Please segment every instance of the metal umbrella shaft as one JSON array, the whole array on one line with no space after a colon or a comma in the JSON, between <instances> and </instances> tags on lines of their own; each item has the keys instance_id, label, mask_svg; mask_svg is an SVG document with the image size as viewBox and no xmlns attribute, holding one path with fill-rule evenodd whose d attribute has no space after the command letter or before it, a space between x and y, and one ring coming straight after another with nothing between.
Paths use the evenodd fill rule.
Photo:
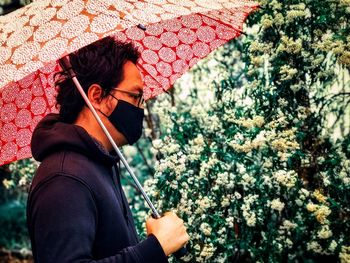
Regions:
<instances>
[{"instance_id":1,"label":"metal umbrella shaft","mask_svg":"<svg viewBox=\"0 0 350 263\"><path fill-rule=\"evenodd\" d=\"M84 100L89 108L93 114L96 120L100 126L110 142L113 148L116 152L122 162L134 181L137 187L140 191L145 200L152 211L154 218L159 218L161 217L157 210L151 201L146 193L124 157L107 129L101 120L96 111L89 100L78 80L74 71L71 66L69 59L66 55L60 60L60 64L64 70L66 70L69 75L73 81Z\"/></svg>"}]
</instances>

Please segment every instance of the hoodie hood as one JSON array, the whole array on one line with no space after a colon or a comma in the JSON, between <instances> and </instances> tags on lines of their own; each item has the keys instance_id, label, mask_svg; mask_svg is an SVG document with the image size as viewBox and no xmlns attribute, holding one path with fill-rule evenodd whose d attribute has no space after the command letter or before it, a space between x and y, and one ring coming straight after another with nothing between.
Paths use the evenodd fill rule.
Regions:
<instances>
[{"instance_id":1,"label":"hoodie hood","mask_svg":"<svg viewBox=\"0 0 350 263\"><path fill-rule=\"evenodd\" d=\"M107 152L103 145L89 135L85 129L77 125L65 123L61 121L58 114L51 113L44 117L37 125L32 135L31 146L32 155L34 159L40 162L44 160L50 154L58 151L65 150L75 151L95 160L100 161L112 166L117 160L117 158Z\"/></svg>"}]
</instances>

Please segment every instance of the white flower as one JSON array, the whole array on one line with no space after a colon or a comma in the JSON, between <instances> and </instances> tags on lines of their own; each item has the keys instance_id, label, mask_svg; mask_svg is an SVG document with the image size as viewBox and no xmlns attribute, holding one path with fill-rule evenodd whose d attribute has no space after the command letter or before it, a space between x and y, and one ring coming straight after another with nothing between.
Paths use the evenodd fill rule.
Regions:
<instances>
[{"instance_id":1,"label":"white flower","mask_svg":"<svg viewBox=\"0 0 350 263\"><path fill-rule=\"evenodd\" d=\"M317 236L321 239L326 239L332 236L332 231L330 230L328 225L323 225L321 229L318 231Z\"/></svg>"},{"instance_id":2,"label":"white flower","mask_svg":"<svg viewBox=\"0 0 350 263\"><path fill-rule=\"evenodd\" d=\"M241 183L246 191L246 188L247 190L249 186L253 186L256 181L256 179L252 176L248 175L250 174L245 174L242 177L242 179Z\"/></svg>"},{"instance_id":3,"label":"white flower","mask_svg":"<svg viewBox=\"0 0 350 263\"><path fill-rule=\"evenodd\" d=\"M236 163L236 167L239 174L245 174L246 173L246 169L244 165L240 163Z\"/></svg>"},{"instance_id":4,"label":"white flower","mask_svg":"<svg viewBox=\"0 0 350 263\"><path fill-rule=\"evenodd\" d=\"M323 182L324 186L329 186L331 183L328 177L327 176L323 178Z\"/></svg>"},{"instance_id":5,"label":"white flower","mask_svg":"<svg viewBox=\"0 0 350 263\"><path fill-rule=\"evenodd\" d=\"M252 195L250 194L243 198L244 203L241 207L242 213L243 211L243 216L248 226L253 227L256 225L256 216L255 212L251 209L251 205L258 199L258 195Z\"/></svg>"},{"instance_id":6,"label":"white flower","mask_svg":"<svg viewBox=\"0 0 350 263\"><path fill-rule=\"evenodd\" d=\"M248 226L253 227L256 225L256 217L255 213L251 213L243 212L243 216L245 217L246 222Z\"/></svg>"},{"instance_id":7,"label":"white flower","mask_svg":"<svg viewBox=\"0 0 350 263\"><path fill-rule=\"evenodd\" d=\"M243 142L244 138L243 134L241 133L236 133L234 137L234 140L239 143L242 142Z\"/></svg>"},{"instance_id":8,"label":"white flower","mask_svg":"<svg viewBox=\"0 0 350 263\"><path fill-rule=\"evenodd\" d=\"M303 18L303 17L307 18L311 16L311 13L309 9L304 9L306 10L295 10L287 11L287 15L286 17L289 22L292 22L294 19L299 18Z\"/></svg>"},{"instance_id":9,"label":"white flower","mask_svg":"<svg viewBox=\"0 0 350 263\"><path fill-rule=\"evenodd\" d=\"M152 130L148 128L145 128L144 131L144 133L146 137L150 137L152 133Z\"/></svg>"},{"instance_id":10,"label":"white flower","mask_svg":"<svg viewBox=\"0 0 350 263\"><path fill-rule=\"evenodd\" d=\"M235 191L234 195L237 200L240 199L242 198L240 197L242 197L240 193L236 192Z\"/></svg>"},{"instance_id":11,"label":"white flower","mask_svg":"<svg viewBox=\"0 0 350 263\"><path fill-rule=\"evenodd\" d=\"M197 243L193 248L198 251L200 251L200 249L201 249L199 244Z\"/></svg>"},{"instance_id":12,"label":"white flower","mask_svg":"<svg viewBox=\"0 0 350 263\"><path fill-rule=\"evenodd\" d=\"M204 139L202 134L199 134L193 141L194 146L195 145L202 146L204 145Z\"/></svg>"},{"instance_id":13,"label":"white flower","mask_svg":"<svg viewBox=\"0 0 350 263\"><path fill-rule=\"evenodd\" d=\"M226 172L222 173L219 173L217 176L216 182L219 186L223 186L228 184L229 182L229 174Z\"/></svg>"},{"instance_id":14,"label":"white flower","mask_svg":"<svg viewBox=\"0 0 350 263\"><path fill-rule=\"evenodd\" d=\"M211 244L205 244L200 254L200 257L205 259L206 260L212 257L216 249L213 245L213 244L209 243Z\"/></svg>"},{"instance_id":15,"label":"white flower","mask_svg":"<svg viewBox=\"0 0 350 263\"><path fill-rule=\"evenodd\" d=\"M338 174L339 178L344 179L342 178L346 178L347 174L343 169L339 174L339 176Z\"/></svg>"},{"instance_id":16,"label":"white flower","mask_svg":"<svg viewBox=\"0 0 350 263\"><path fill-rule=\"evenodd\" d=\"M281 212L283 209L285 205L283 202L281 202L279 198L272 200L270 204L271 209Z\"/></svg>"},{"instance_id":17,"label":"white flower","mask_svg":"<svg viewBox=\"0 0 350 263\"><path fill-rule=\"evenodd\" d=\"M286 36L282 36L281 39L281 41L276 51L278 52L276 53L285 52L292 54L296 54L301 52L302 48L302 41L301 39L293 40L293 39Z\"/></svg>"},{"instance_id":18,"label":"white flower","mask_svg":"<svg viewBox=\"0 0 350 263\"><path fill-rule=\"evenodd\" d=\"M153 147L156 149L160 149L163 145L163 143L161 139L155 139L157 140L153 140L152 143Z\"/></svg>"},{"instance_id":19,"label":"white flower","mask_svg":"<svg viewBox=\"0 0 350 263\"><path fill-rule=\"evenodd\" d=\"M219 230L218 231L217 233L220 235L224 234L225 232L226 234L226 229L227 228L223 227Z\"/></svg>"},{"instance_id":20,"label":"white flower","mask_svg":"<svg viewBox=\"0 0 350 263\"><path fill-rule=\"evenodd\" d=\"M13 186L15 185L13 180L4 179L3 182L2 182L5 188L8 189Z\"/></svg>"},{"instance_id":21,"label":"white flower","mask_svg":"<svg viewBox=\"0 0 350 263\"><path fill-rule=\"evenodd\" d=\"M290 65L283 65L280 69L281 80L289 80L291 79L297 74L298 70L289 66Z\"/></svg>"},{"instance_id":22,"label":"white flower","mask_svg":"<svg viewBox=\"0 0 350 263\"><path fill-rule=\"evenodd\" d=\"M199 134L196 138L190 141L189 142L189 146L190 146L188 150L189 154L188 158L193 161L198 160L199 160L200 156L200 155L204 149L205 143L204 144L204 139L202 134Z\"/></svg>"},{"instance_id":23,"label":"white flower","mask_svg":"<svg viewBox=\"0 0 350 263\"><path fill-rule=\"evenodd\" d=\"M178 189L178 182L176 181L171 181L170 183L170 187L174 189L174 190Z\"/></svg>"},{"instance_id":24,"label":"white flower","mask_svg":"<svg viewBox=\"0 0 350 263\"><path fill-rule=\"evenodd\" d=\"M233 228L234 224L234 217L230 216L231 217L227 217L225 220L227 225L231 228Z\"/></svg>"},{"instance_id":25,"label":"white flower","mask_svg":"<svg viewBox=\"0 0 350 263\"><path fill-rule=\"evenodd\" d=\"M324 205L320 205L316 211L315 210L314 214L316 217L317 221L321 223L321 224L325 224L328 223L327 216L331 214L331 210L326 206Z\"/></svg>"},{"instance_id":26,"label":"white flower","mask_svg":"<svg viewBox=\"0 0 350 263\"><path fill-rule=\"evenodd\" d=\"M293 229L297 227L297 224L294 223L288 220L284 220L282 225L281 228L281 229L286 230L288 231Z\"/></svg>"},{"instance_id":27,"label":"white flower","mask_svg":"<svg viewBox=\"0 0 350 263\"><path fill-rule=\"evenodd\" d=\"M207 196L203 196L205 197L196 200L195 202L198 206L197 210L195 211L198 213L204 212L204 211L212 206L212 202L210 198Z\"/></svg>"},{"instance_id":28,"label":"white flower","mask_svg":"<svg viewBox=\"0 0 350 263\"><path fill-rule=\"evenodd\" d=\"M295 171L291 171L279 170L273 174L273 178L279 183L284 186L285 186L289 189L295 186L295 184L297 180L297 175Z\"/></svg>"},{"instance_id":29,"label":"white flower","mask_svg":"<svg viewBox=\"0 0 350 263\"><path fill-rule=\"evenodd\" d=\"M263 167L266 168L272 168L273 167L273 163L270 159L266 159L263 164Z\"/></svg>"},{"instance_id":30,"label":"white flower","mask_svg":"<svg viewBox=\"0 0 350 263\"><path fill-rule=\"evenodd\" d=\"M254 116L253 119L244 119L242 118L238 120L234 120L233 122L242 126L246 128L261 127L262 127L265 122L264 117L262 116Z\"/></svg>"},{"instance_id":31,"label":"white flower","mask_svg":"<svg viewBox=\"0 0 350 263\"><path fill-rule=\"evenodd\" d=\"M305 188L301 188L299 191L300 197L301 199L305 200L305 198L310 196L310 192L306 189Z\"/></svg>"},{"instance_id":32,"label":"white flower","mask_svg":"<svg viewBox=\"0 0 350 263\"><path fill-rule=\"evenodd\" d=\"M192 117L200 119L205 119L207 116L207 111L202 107L204 106L198 105L194 105L191 109L190 113L192 116Z\"/></svg>"},{"instance_id":33,"label":"white flower","mask_svg":"<svg viewBox=\"0 0 350 263\"><path fill-rule=\"evenodd\" d=\"M18 183L20 187L21 186L25 186L27 184L27 180L26 176L25 176L21 177L21 178Z\"/></svg>"},{"instance_id":34,"label":"white flower","mask_svg":"<svg viewBox=\"0 0 350 263\"><path fill-rule=\"evenodd\" d=\"M295 203L299 206L301 206L299 207L303 206L303 201L299 199L296 199Z\"/></svg>"},{"instance_id":35,"label":"white flower","mask_svg":"<svg viewBox=\"0 0 350 263\"><path fill-rule=\"evenodd\" d=\"M341 249L341 253L339 254L339 258L341 263L349 263L350 261L350 246L345 246L344 244Z\"/></svg>"},{"instance_id":36,"label":"white flower","mask_svg":"<svg viewBox=\"0 0 350 263\"><path fill-rule=\"evenodd\" d=\"M287 238L285 241L287 246L290 248L292 248L293 244L294 243L290 240L292 239Z\"/></svg>"},{"instance_id":37,"label":"white flower","mask_svg":"<svg viewBox=\"0 0 350 263\"><path fill-rule=\"evenodd\" d=\"M224 207L226 207L230 205L230 201L229 198L225 197L224 197L221 202L221 206Z\"/></svg>"},{"instance_id":38,"label":"white flower","mask_svg":"<svg viewBox=\"0 0 350 263\"><path fill-rule=\"evenodd\" d=\"M262 25L264 28L268 28L272 26L273 22L272 17L268 15L264 15L262 18Z\"/></svg>"},{"instance_id":39,"label":"white flower","mask_svg":"<svg viewBox=\"0 0 350 263\"><path fill-rule=\"evenodd\" d=\"M337 247L338 243L337 245L337 242L334 240L333 239L329 246L329 250L332 252L334 252Z\"/></svg>"},{"instance_id":40,"label":"white flower","mask_svg":"<svg viewBox=\"0 0 350 263\"><path fill-rule=\"evenodd\" d=\"M287 106L288 105L288 101L286 99L282 98L281 97L278 101L279 105L283 107Z\"/></svg>"},{"instance_id":41,"label":"white flower","mask_svg":"<svg viewBox=\"0 0 350 263\"><path fill-rule=\"evenodd\" d=\"M176 143L170 143L165 146L167 147L162 148L162 152L165 152L169 154L175 153L179 151L180 149L180 145Z\"/></svg>"},{"instance_id":42,"label":"white flower","mask_svg":"<svg viewBox=\"0 0 350 263\"><path fill-rule=\"evenodd\" d=\"M316 253L321 253L322 251L322 247L315 241L311 241L311 242L307 244L307 250L310 250Z\"/></svg>"},{"instance_id":43,"label":"white flower","mask_svg":"<svg viewBox=\"0 0 350 263\"><path fill-rule=\"evenodd\" d=\"M273 187L271 179L271 177L266 175L264 175L262 176L263 180L263 184L269 187L270 188L272 188Z\"/></svg>"},{"instance_id":44,"label":"white flower","mask_svg":"<svg viewBox=\"0 0 350 263\"><path fill-rule=\"evenodd\" d=\"M264 131L260 131L258 135L256 136L252 142L252 143L254 146L254 148L258 148L264 145L265 145L265 144L267 140L266 135L266 131L262 130Z\"/></svg>"},{"instance_id":45,"label":"white flower","mask_svg":"<svg viewBox=\"0 0 350 263\"><path fill-rule=\"evenodd\" d=\"M123 147L123 151L126 156L131 157L135 156L137 153L137 148L133 146L132 146L127 145Z\"/></svg>"},{"instance_id":46,"label":"white flower","mask_svg":"<svg viewBox=\"0 0 350 263\"><path fill-rule=\"evenodd\" d=\"M306 206L306 207L309 212L313 212L317 210L318 206L314 204L311 202L309 202Z\"/></svg>"},{"instance_id":47,"label":"white flower","mask_svg":"<svg viewBox=\"0 0 350 263\"><path fill-rule=\"evenodd\" d=\"M208 223L202 223L200 227L201 231L205 234L203 235L209 236L211 235L212 229Z\"/></svg>"},{"instance_id":48,"label":"white flower","mask_svg":"<svg viewBox=\"0 0 350 263\"><path fill-rule=\"evenodd\" d=\"M207 116L204 120L203 124L205 128L206 128L208 132L215 132L221 129L222 125L222 121L219 119L217 115L213 115L211 116Z\"/></svg>"}]
</instances>

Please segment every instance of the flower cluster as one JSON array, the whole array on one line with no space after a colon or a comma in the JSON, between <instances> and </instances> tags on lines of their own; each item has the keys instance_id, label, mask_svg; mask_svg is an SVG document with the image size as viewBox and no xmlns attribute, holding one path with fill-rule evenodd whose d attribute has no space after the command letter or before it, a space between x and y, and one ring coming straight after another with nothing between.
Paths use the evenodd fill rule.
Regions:
<instances>
[{"instance_id":1,"label":"flower cluster","mask_svg":"<svg viewBox=\"0 0 350 263\"><path fill-rule=\"evenodd\" d=\"M350 224L347 219L350 214L346 200L349 200L349 166L350 152L348 135L350 131L346 127L340 140L332 140L333 132L322 120L327 104L323 107L321 98L337 80L333 65L344 64L347 41L339 30L339 24L344 22L345 3L339 10L332 3L322 4L305 1L293 4L276 0L270 1L260 0L264 9L251 19L252 27L247 29L248 35L243 41L229 44L204 62L212 65L210 69L201 63L202 71L197 67L177 84L171 102L168 97L159 98L152 108L160 122L161 138L152 142L153 151L157 156L154 177L146 182L145 187L161 210L176 210L185 221L191 238L189 249L191 253L182 261L197 262L232 262L240 256L250 257L255 262L279 262L288 258L289 262L302 261L318 262L324 256L344 262L349 258L349 246ZM240 54L241 61L232 59L233 47L249 52ZM317 17L322 8L327 26ZM188 91L188 86L195 86L194 91ZM339 21L334 19L336 15L340 17Z\"/></svg>"},{"instance_id":2,"label":"flower cluster","mask_svg":"<svg viewBox=\"0 0 350 263\"><path fill-rule=\"evenodd\" d=\"M9 178L5 178L2 182L6 189L13 189L17 187L20 187L24 189L28 189L28 188L36 170L38 166L38 162L37 162L33 159L28 159L24 160L21 160L14 163L12 163L8 165L8 169L10 176Z\"/></svg>"}]
</instances>

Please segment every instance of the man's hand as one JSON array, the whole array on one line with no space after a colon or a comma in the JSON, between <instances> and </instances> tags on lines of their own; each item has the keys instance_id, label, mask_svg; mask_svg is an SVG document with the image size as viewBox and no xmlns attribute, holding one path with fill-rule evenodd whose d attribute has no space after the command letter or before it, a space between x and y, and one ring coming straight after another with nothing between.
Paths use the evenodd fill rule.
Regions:
<instances>
[{"instance_id":1,"label":"man's hand","mask_svg":"<svg viewBox=\"0 0 350 263\"><path fill-rule=\"evenodd\" d=\"M189 239L189 235L187 234L186 229L183 223L183 220L178 217L175 213L171 212L166 212L162 218L158 219L149 218L146 222L147 235L152 234L156 236L164 251L167 256L177 251L181 248L187 243Z\"/></svg>"}]
</instances>

